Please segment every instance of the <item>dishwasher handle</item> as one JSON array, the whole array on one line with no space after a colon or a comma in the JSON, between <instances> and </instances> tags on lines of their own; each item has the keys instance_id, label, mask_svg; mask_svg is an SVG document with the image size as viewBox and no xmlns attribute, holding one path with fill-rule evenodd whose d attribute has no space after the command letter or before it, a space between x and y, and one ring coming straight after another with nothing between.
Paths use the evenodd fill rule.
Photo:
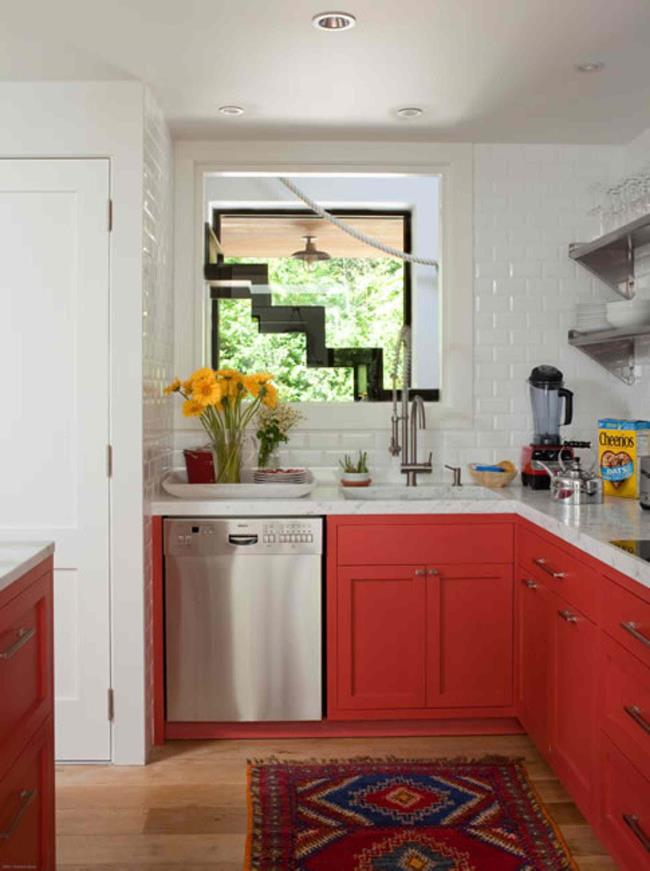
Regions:
<instances>
[{"instance_id":1,"label":"dishwasher handle","mask_svg":"<svg viewBox=\"0 0 650 871\"><path fill-rule=\"evenodd\" d=\"M229 544L236 546L249 546L257 544L259 539L259 536L255 534L229 534L228 539Z\"/></svg>"}]
</instances>

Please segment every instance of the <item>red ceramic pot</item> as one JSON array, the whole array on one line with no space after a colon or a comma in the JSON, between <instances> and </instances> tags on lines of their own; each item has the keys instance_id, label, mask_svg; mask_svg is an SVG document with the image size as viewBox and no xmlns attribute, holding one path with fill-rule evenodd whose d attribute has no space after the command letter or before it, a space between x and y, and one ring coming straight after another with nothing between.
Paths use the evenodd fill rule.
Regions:
<instances>
[{"instance_id":1,"label":"red ceramic pot","mask_svg":"<svg viewBox=\"0 0 650 871\"><path fill-rule=\"evenodd\" d=\"M215 483L215 475L213 457L211 449L202 449L187 449L183 451L186 465L188 483L194 484Z\"/></svg>"}]
</instances>

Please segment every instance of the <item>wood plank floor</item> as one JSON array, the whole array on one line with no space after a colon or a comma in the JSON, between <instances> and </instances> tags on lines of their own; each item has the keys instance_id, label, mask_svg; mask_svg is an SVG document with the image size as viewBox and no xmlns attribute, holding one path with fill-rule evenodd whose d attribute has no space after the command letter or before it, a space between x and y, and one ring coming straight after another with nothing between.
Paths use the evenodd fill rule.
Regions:
<instances>
[{"instance_id":1,"label":"wood plank floor","mask_svg":"<svg viewBox=\"0 0 650 871\"><path fill-rule=\"evenodd\" d=\"M489 736L479 737L312 739L185 742L172 742L157 751L153 763L146 767L62 766L57 767L57 869L65 871L242 871L246 825L245 760L273 755L288 759L394 755L398 757L434 758L443 756L499 754L523 757L534 784L565 837L581 871L615 871L616 867L560 784L526 736Z\"/></svg>"}]
</instances>

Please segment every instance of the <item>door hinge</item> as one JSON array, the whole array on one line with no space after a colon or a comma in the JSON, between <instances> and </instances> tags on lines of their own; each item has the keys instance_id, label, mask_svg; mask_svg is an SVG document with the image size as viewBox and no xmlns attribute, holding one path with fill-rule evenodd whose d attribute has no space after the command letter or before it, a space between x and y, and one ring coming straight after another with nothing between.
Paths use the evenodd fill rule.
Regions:
<instances>
[{"instance_id":1,"label":"door hinge","mask_svg":"<svg viewBox=\"0 0 650 871\"><path fill-rule=\"evenodd\" d=\"M108 690L108 717L109 721L114 721L114 691L111 687Z\"/></svg>"},{"instance_id":2,"label":"door hinge","mask_svg":"<svg viewBox=\"0 0 650 871\"><path fill-rule=\"evenodd\" d=\"M109 478L112 477L113 467L113 452L112 445L108 443L107 448L107 475Z\"/></svg>"},{"instance_id":3,"label":"door hinge","mask_svg":"<svg viewBox=\"0 0 650 871\"><path fill-rule=\"evenodd\" d=\"M111 232L113 228L113 203L112 199L108 199L108 231Z\"/></svg>"}]
</instances>

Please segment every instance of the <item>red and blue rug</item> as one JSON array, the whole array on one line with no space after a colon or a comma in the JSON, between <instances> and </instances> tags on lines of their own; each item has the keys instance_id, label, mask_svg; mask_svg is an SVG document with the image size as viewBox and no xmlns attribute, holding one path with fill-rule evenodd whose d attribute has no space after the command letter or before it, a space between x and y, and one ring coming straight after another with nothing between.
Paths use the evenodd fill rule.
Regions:
<instances>
[{"instance_id":1,"label":"red and blue rug","mask_svg":"<svg viewBox=\"0 0 650 871\"><path fill-rule=\"evenodd\" d=\"M501 758L471 760L338 760L323 762L283 762L272 760L248 763L249 819L246 871L560 871L577 868L564 843L535 794L520 761Z\"/></svg>"}]
</instances>

